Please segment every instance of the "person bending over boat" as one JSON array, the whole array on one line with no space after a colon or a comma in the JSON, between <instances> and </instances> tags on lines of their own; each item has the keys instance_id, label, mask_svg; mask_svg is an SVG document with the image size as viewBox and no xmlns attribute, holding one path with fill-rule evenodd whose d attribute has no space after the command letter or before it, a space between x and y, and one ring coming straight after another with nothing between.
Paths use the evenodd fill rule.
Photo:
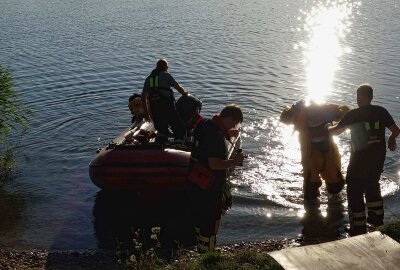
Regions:
<instances>
[{"instance_id":1,"label":"person bending over boat","mask_svg":"<svg viewBox=\"0 0 400 270\"><path fill-rule=\"evenodd\" d=\"M356 235L366 233L366 222L378 227L383 224L384 210L379 181L383 169L386 153L386 148L385 127L390 130L391 134L388 140L387 147L393 152L396 148L396 138L400 134L400 130L387 110L381 106L371 105L373 94L373 90L370 85L365 84L358 86L357 93L357 103L359 108L354 109L347 113L343 119L335 126L328 127L330 134L340 134L348 127L351 132L351 143L352 149L346 177L350 227L350 235ZM366 220L364 197L364 193L368 212L368 217Z\"/></svg>"},{"instance_id":2,"label":"person bending over boat","mask_svg":"<svg viewBox=\"0 0 400 270\"><path fill-rule=\"evenodd\" d=\"M158 133L158 138L166 140L170 134L169 127L172 129L173 137L181 139L184 135L185 129L176 111L174 94L171 87L174 87L181 95L188 95L188 92L178 83L176 81L168 71L168 62L164 59L158 59L156 67L146 79L143 88L142 96L145 118L146 121L153 121L154 126Z\"/></svg>"},{"instance_id":3,"label":"person bending over boat","mask_svg":"<svg viewBox=\"0 0 400 270\"><path fill-rule=\"evenodd\" d=\"M193 135L194 131L197 126L203 119L203 118L200 114L202 106L202 102L194 96L190 94L186 95L187 96L182 96L177 100L176 104L176 108L179 115L184 125L186 134L185 137L185 144L191 147L193 143Z\"/></svg>"},{"instance_id":4,"label":"person bending over boat","mask_svg":"<svg viewBox=\"0 0 400 270\"><path fill-rule=\"evenodd\" d=\"M128 107L130 110L132 115L131 126L128 131L124 135L124 140L120 143L136 143L134 144L141 143L147 143L152 136L154 132L154 128L150 122L148 122L144 126L144 113L141 95L137 94L133 94L129 99Z\"/></svg>"},{"instance_id":5,"label":"person bending over boat","mask_svg":"<svg viewBox=\"0 0 400 270\"><path fill-rule=\"evenodd\" d=\"M129 100L128 107L132 115L131 124L132 124L131 128L134 128L138 126L143 122L144 118L144 112L141 95L137 94L133 94L133 95L129 97Z\"/></svg>"},{"instance_id":6,"label":"person bending over boat","mask_svg":"<svg viewBox=\"0 0 400 270\"><path fill-rule=\"evenodd\" d=\"M320 105L313 103L306 107L304 101L300 101L288 108L285 108L281 114L280 121L286 124L294 124L294 128L299 132L299 137L301 152L301 161L303 168L303 194L305 203L315 203L320 194L319 188L322 184L321 178L325 180L326 187L328 194L328 201L337 203L340 199L339 194L344 186L344 180L341 171L341 161L337 146L331 137L330 137L325 125L334 121L339 121L350 109L346 106L341 106L334 104L324 104Z\"/></svg>"},{"instance_id":7,"label":"person bending over boat","mask_svg":"<svg viewBox=\"0 0 400 270\"><path fill-rule=\"evenodd\" d=\"M232 159L227 160L227 152L225 139L229 140L234 133L238 137L238 129L235 133L233 129L243 121L243 115L239 106L232 104L223 108L218 115L215 115L211 120L205 119L198 123L194 133L194 144L192 150L189 164L187 190L190 210L189 210L197 235L197 246L200 253L214 250L218 230L223 208L223 191L227 181L226 171L230 168L241 165L244 157L243 153L239 153Z\"/></svg>"}]
</instances>

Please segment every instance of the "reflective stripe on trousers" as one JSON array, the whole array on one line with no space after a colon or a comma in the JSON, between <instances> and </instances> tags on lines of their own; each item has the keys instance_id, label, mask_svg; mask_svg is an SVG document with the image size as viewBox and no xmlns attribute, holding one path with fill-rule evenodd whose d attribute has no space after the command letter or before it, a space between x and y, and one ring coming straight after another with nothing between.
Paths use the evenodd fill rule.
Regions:
<instances>
[{"instance_id":1,"label":"reflective stripe on trousers","mask_svg":"<svg viewBox=\"0 0 400 270\"><path fill-rule=\"evenodd\" d=\"M195 229L197 237L197 243L198 251L201 253L209 252L210 251L214 251L216 244L216 234L219 228L220 223L220 219L219 219L215 221L214 232L214 233L209 236L202 235L201 233L201 229L197 227Z\"/></svg>"},{"instance_id":2,"label":"reflective stripe on trousers","mask_svg":"<svg viewBox=\"0 0 400 270\"><path fill-rule=\"evenodd\" d=\"M350 208L349 210L349 214L350 228L352 230L354 230L358 228L366 228L366 218L365 211L361 212L352 212Z\"/></svg>"},{"instance_id":3,"label":"reflective stripe on trousers","mask_svg":"<svg viewBox=\"0 0 400 270\"><path fill-rule=\"evenodd\" d=\"M367 221L372 224L372 225L377 226L383 225L384 212L383 205L383 200L377 200L379 201L366 202L366 204L368 211L368 217Z\"/></svg>"}]
</instances>

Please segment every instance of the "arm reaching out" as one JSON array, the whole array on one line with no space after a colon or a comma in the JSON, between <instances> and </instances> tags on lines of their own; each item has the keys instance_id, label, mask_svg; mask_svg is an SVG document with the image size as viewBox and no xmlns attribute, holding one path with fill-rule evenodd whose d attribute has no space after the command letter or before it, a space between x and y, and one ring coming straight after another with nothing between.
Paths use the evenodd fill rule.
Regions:
<instances>
[{"instance_id":1,"label":"arm reaching out","mask_svg":"<svg viewBox=\"0 0 400 270\"><path fill-rule=\"evenodd\" d=\"M174 88L181 94L185 96L189 95L188 94L188 92L179 84L177 84Z\"/></svg>"},{"instance_id":2,"label":"arm reaching out","mask_svg":"<svg viewBox=\"0 0 400 270\"><path fill-rule=\"evenodd\" d=\"M336 125L328 124L326 126L330 135L332 136L333 135L338 135L344 132L342 131L345 131L346 127L342 127L337 124Z\"/></svg>"},{"instance_id":3,"label":"arm reaching out","mask_svg":"<svg viewBox=\"0 0 400 270\"><path fill-rule=\"evenodd\" d=\"M395 150L397 145L396 144L396 139L399 134L400 134L400 130L398 126L395 124L394 124L388 128L392 131L390 132L392 132L388 140L388 146L389 150L393 151Z\"/></svg>"}]
</instances>

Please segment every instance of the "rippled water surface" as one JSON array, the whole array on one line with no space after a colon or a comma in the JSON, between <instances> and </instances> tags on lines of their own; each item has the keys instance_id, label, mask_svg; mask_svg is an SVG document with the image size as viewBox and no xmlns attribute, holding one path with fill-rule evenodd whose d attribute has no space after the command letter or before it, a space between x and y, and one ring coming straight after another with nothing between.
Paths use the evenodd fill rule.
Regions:
<instances>
[{"instance_id":1,"label":"rippled water surface","mask_svg":"<svg viewBox=\"0 0 400 270\"><path fill-rule=\"evenodd\" d=\"M219 235L220 243L228 243L307 235L308 228L331 222L339 226L347 222L346 207L335 216L326 205L326 194L322 194L322 205L314 217L304 213L301 197L302 184L299 147L296 134L291 127L280 124L278 118L282 109L300 99L324 101L356 106L354 90L358 84L368 82L376 89L374 102L387 108L398 124L400 120L399 92L400 78L400 8L397 0L373 1L266 1L212 0L208 1L66 0L2 0L0 4L0 64L11 71L23 100L34 112L28 132L21 142L18 150L19 170L16 179L8 184L0 196L3 209L8 209L7 220L0 223L0 247L20 247L66 249L97 248L100 241L95 225L99 222L93 214L101 196L88 177L88 165L97 148L104 146L131 123L126 101L130 95L141 90L143 82L158 58L165 57L169 60L171 73L182 86L202 99L204 115L211 116L227 103L235 102L245 110L243 139L245 151L250 155L244 167L235 171L231 179L235 183L234 206L223 218ZM382 187L385 198L387 221L400 216L399 173L399 150L388 153L382 180ZM343 157L343 172L347 166L349 155L349 134L336 138Z\"/></svg>"}]
</instances>

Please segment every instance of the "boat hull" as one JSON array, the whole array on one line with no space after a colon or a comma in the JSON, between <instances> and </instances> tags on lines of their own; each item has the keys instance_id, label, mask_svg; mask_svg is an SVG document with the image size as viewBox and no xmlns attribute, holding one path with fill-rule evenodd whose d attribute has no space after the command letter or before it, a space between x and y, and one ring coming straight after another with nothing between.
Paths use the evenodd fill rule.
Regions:
<instances>
[{"instance_id":1,"label":"boat hull","mask_svg":"<svg viewBox=\"0 0 400 270\"><path fill-rule=\"evenodd\" d=\"M106 148L101 150L92 161L89 166L89 171L90 177L95 185L102 189L119 189L139 191L148 190L165 190L170 189L174 190L184 188L189 160L190 156L190 152L170 148L160 149L141 149L119 148L108 149Z\"/></svg>"},{"instance_id":2,"label":"boat hull","mask_svg":"<svg viewBox=\"0 0 400 270\"><path fill-rule=\"evenodd\" d=\"M89 174L92 181L95 185L102 189L127 190L141 192L142 194L162 192L173 190L180 190L185 188L188 166L190 158L190 147L180 144L172 144L161 145L154 143L150 143L142 145L137 145L124 142L125 130L113 141L107 147L98 150L97 154L89 164ZM234 155L235 149L240 147L240 137L236 138L230 138L233 143L226 141L228 153L228 157Z\"/></svg>"}]
</instances>

